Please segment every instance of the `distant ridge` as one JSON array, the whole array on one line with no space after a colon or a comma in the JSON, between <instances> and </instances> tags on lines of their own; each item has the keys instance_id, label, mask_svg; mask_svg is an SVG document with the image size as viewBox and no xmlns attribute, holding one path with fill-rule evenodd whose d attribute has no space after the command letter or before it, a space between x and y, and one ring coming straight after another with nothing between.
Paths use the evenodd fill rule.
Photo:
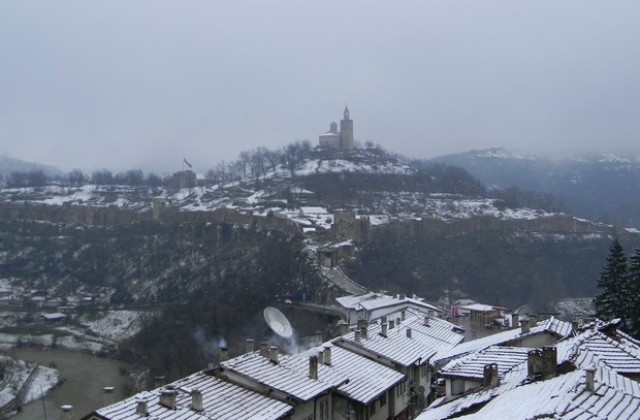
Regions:
<instances>
[{"instance_id":1,"label":"distant ridge","mask_svg":"<svg viewBox=\"0 0 640 420\"><path fill-rule=\"evenodd\" d=\"M640 206L640 160L637 155L626 155L606 153L577 154L573 156L549 157L541 154L523 153L501 148L492 148L436 157L430 161L461 167L477 178L487 187L497 189L507 189L515 186L521 190L550 194L560 200L567 209L577 216L597 221L625 226L640 227L640 216L637 211Z\"/></svg>"},{"instance_id":2,"label":"distant ridge","mask_svg":"<svg viewBox=\"0 0 640 420\"><path fill-rule=\"evenodd\" d=\"M53 176L62 175L62 171L54 166L24 161L10 157L6 155L0 155L0 177L6 178L13 173L20 172L43 171L48 176Z\"/></svg>"}]
</instances>

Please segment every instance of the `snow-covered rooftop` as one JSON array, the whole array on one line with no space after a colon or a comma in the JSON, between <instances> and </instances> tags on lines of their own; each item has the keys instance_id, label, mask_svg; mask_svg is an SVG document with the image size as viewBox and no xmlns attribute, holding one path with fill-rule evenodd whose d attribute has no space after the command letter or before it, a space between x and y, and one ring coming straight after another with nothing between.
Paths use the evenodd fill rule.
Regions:
<instances>
[{"instance_id":1,"label":"snow-covered rooftop","mask_svg":"<svg viewBox=\"0 0 640 420\"><path fill-rule=\"evenodd\" d=\"M333 341L336 345L350 349L361 349L371 354L379 356L404 366L428 363L432 358L448 351L463 340L463 336L456 331L460 330L454 325L444 320L436 318L429 318L429 326L425 325L424 315L408 317L399 324L395 323L394 328L388 328L386 337L382 335L382 324L368 324L366 337L360 336L359 343L355 338L355 330Z\"/></svg>"},{"instance_id":2,"label":"snow-covered rooftop","mask_svg":"<svg viewBox=\"0 0 640 420\"><path fill-rule=\"evenodd\" d=\"M373 320L405 308L410 308L430 312L438 313L442 312L440 308L425 302L421 298L415 297L409 297L398 295L389 295L382 292L370 292L358 295L349 295L335 298L339 305L346 309L364 310L370 313L369 320Z\"/></svg>"},{"instance_id":3,"label":"snow-covered rooftop","mask_svg":"<svg viewBox=\"0 0 640 420\"><path fill-rule=\"evenodd\" d=\"M485 365L495 363L498 367L498 376L503 379L505 374L518 365L527 361L528 355L530 348L492 346L487 348L452 361L445 366L440 373L442 377L461 377L477 379L483 379Z\"/></svg>"},{"instance_id":4,"label":"snow-covered rooftop","mask_svg":"<svg viewBox=\"0 0 640 420\"><path fill-rule=\"evenodd\" d=\"M623 385L618 382L612 383L609 379L609 375L600 368L596 372L595 391L588 390L586 384L586 373L582 369L548 380L514 388L497 396L478 412L461 418L486 419L540 419L544 418L557 419L583 419L587 418L608 419L625 419L638 418L640 414L640 396L637 383L621 378ZM429 417L417 417L424 420Z\"/></svg>"},{"instance_id":5,"label":"snow-covered rooftop","mask_svg":"<svg viewBox=\"0 0 640 420\"><path fill-rule=\"evenodd\" d=\"M102 418L112 420L120 420L145 417L135 413L139 402L143 401L147 403L148 414L147 418L158 419L187 419L191 420L206 419L224 419L233 420L241 418L259 419L264 420L281 418L293 412L293 407L280 401L218 379L211 374L201 371L161 388L140 393L117 403L101 408L95 412ZM172 389L176 391L176 409L170 409L163 406L159 403L162 390ZM199 412L194 411L191 407L192 397L190 393L194 390L199 390L202 394L202 401L203 411Z\"/></svg>"},{"instance_id":6,"label":"snow-covered rooftop","mask_svg":"<svg viewBox=\"0 0 640 420\"><path fill-rule=\"evenodd\" d=\"M511 329L463 343L450 350L450 351L440 356L436 363L449 360L455 357L496 345L507 345L512 342L534 335L541 334L551 334L555 336L559 339L567 337L572 334L572 324L552 317L551 318L538 322L536 326L531 327L528 333L523 334L521 328Z\"/></svg>"},{"instance_id":7,"label":"snow-covered rooftop","mask_svg":"<svg viewBox=\"0 0 640 420\"><path fill-rule=\"evenodd\" d=\"M309 356L319 355L318 376L334 375L342 380L342 384L338 387L337 392L364 405L369 403L405 379L405 375L350 351L344 349L327 342L322 347L314 348L286 359L282 363L287 366L294 366L302 370L307 369ZM321 352L325 352L325 348L330 348L331 364L323 364L323 357Z\"/></svg>"},{"instance_id":8,"label":"snow-covered rooftop","mask_svg":"<svg viewBox=\"0 0 640 420\"><path fill-rule=\"evenodd\" d=\"M313 379L308 376L308 364L306 369L299 369L298 365L287 361L288 356L280 355L282 362L274 363L269 358L261 356L258 352L245 354L221 363L222 370L234 372L249 380L253 380L279 391L291 395L301 401L307 401L338 387L346 378L334 375L327 377L320 377Z\"/></svg>"},{"instance_id":9,"label":"snow-covered rooftop","mask_svg":"<svg viewBox=\"0 0 640 420\"><path fill-rule=\"evenodd\" d=\"M472 304L460 306L460 309L479 312L492 312L497 310L501 310L503 308L497 308L493 306L484 304L476 303Z\"/></svg>"}]
</instances>

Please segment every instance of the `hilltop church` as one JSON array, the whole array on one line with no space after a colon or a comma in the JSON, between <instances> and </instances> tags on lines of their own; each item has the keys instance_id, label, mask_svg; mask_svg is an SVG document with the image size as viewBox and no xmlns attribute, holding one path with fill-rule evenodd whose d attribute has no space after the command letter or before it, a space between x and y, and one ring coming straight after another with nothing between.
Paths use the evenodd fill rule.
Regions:
<instances>
[{"instance_id":1,"label":"hilltop church","mask_svg":"<svg viewBox=\"0 0 640 420\"><path fill-rule=\"evenodd\" d=\"M348 107L345 107L343 118L340 122L340 130L338 133L336 121L331 123L329 131L319 136L319 146L325 148L344 150L352 150L354 147L353 126L353 122L349 117L349 112Z\"/></svg>"}]
</instances>

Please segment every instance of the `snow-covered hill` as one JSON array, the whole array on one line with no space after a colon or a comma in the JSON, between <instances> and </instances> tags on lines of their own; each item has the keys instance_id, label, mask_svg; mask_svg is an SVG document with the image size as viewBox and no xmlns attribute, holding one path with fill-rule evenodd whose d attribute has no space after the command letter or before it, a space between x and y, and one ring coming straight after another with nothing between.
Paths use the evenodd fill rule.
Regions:
<instances>
[{"instance_id":1,"label":"snow-covered hill","mask_svg":"<svg viewBox=\"0 0 640 420\"><path fill-rule=\"evenodd\" d=\"M523 153L502 149L488 149L438 157L432 161L461 167L476 177L489 188L506 189L515 186L521 190L553 195L573 214L589 219L618 225L640 227L640 216L636 209L640 207L640 156L635 155L601 154L577 155L566 157L551 157L538 154Z\"/></svg>"}]
</instances>

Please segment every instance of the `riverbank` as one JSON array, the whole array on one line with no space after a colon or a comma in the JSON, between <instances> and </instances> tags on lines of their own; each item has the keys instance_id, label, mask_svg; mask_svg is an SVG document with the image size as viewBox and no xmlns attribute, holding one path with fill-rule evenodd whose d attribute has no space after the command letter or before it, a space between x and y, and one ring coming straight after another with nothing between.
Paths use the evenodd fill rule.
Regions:
<instances>
[{"instance_id":1,"label":"riverbank","mask_svg":"<svg viewBox=\"0 0 640 420\"><path fill-rule=\"evenodd\" d=\"M60 379L59 372L53 367L42 366L38 363L32 363L7 355L0 356L0 365L2 368L2 380L0 383L0 418L5 418L10 416L20 410L23 405L40 398L60 383Z\"/></svg>"},{"instance_id":2,"label":"riverbank","mask_svg":"<svg viewBox=\"0 0 640 420\"><path fill-rule=\"evenodd\" d=\"M125 363L116 360L83 353L73 352L60 349L51 349L46 351L36 348L21 348L14 351L14 356L29 363L37 363L43 366L56 366L63 385L51 388L41 400L38 392L35 400L23 406L21 411L14 416L12 420L48 420L59 418L62 405L71 405L73 409L73 418L79 418L107 404L126 398L130 393L130 386L128 374L129 366ZM106 392L104 388L109 388L110 392Z\"/></svg>"},{"instance_id":3,"label":"riverbank","mask_svg":"<svg viewBox=\"0 0 640 420\"><path fill-rule=\"evenodd\" d=\"M29 420L47 418L46 413L57 416L61 405L68 404L75 406L74 413L83 415L107 403L104 388L110 388L109 397L121 399L130 393L131 384L126 374L131 369L124 363L104 357L114 354L119 343L138 332L142 325L145 313L134 311L118 310L99 313L91 317L85 316L72 323L58 324L37 323L23 324L19 322L4 324L4 331L0 333L0 351L4 352L0 359L0 418L6 418L13 414L15 419ZM20 319L19 313L0 315L0 319Z\"/></svg>"}]
</instances>

